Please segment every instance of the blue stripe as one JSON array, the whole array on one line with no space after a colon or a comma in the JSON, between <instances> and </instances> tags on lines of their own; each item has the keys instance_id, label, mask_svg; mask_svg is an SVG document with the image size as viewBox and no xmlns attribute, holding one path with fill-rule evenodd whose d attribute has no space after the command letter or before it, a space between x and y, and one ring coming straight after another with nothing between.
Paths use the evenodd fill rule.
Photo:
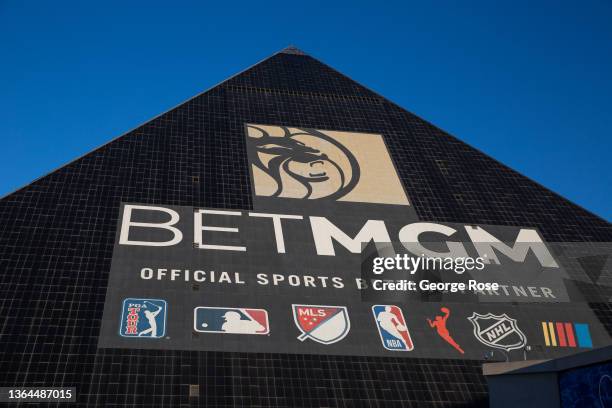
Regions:
<instances>
[{"instance_id":1,"label":"blue stripe","mask_svg":"<svg viewBox=\"0 0 612 408\"><path fill-rule=\"evenodd\" d=\"M593 347L588 324L579 323L575 323L574 326L577 339L579 347L589 348Z\"/></svg>"}]
</instances>

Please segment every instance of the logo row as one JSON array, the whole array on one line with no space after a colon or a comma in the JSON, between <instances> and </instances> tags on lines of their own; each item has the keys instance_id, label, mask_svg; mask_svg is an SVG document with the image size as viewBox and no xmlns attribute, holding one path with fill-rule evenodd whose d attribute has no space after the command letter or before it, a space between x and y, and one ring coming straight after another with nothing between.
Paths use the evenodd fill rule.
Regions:
<instances>
[{"instance_id":1,"label":"logo row","mask_svg":"<svg viewBox=\"0 0 612 408\"><path fill-rule=\"evenodd\" d=\"M340 341L346 337L351 327L347 306L308 305L294 304L292 310L295 324L300 333L297 337L300 341L310 340L323 344L332 344ZM208 333L266 335L270 333L268 312L263 309L217 307L195 307L194 312L194 331ZM156 299L126 298L123 303L119 335L126 337L161 338L165 336L168 306L166 300ZM506 314L496 315L490 313L483 315L475 312L467 319L472 323L474 335L478 341L487 346L507 351L523 348L527 343L527 338L517 325L517 321ZM372 310L373 316L383 347L392 351L410 351L415 348L402 311L397 305L373 305ZM545 345L549 347L593 347L588 324L565 322L541 322ZM464 350L453 338L447 327L447 322L451 314L450 308L440 307L441 314L427 320L428 325L447 343L459 353L464 355Z\"/></svg>"}]
</instances>

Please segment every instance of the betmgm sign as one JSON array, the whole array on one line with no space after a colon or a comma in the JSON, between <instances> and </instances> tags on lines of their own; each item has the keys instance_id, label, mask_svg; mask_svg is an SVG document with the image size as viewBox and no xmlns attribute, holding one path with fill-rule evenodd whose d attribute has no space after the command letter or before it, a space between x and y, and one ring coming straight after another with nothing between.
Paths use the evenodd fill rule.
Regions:
<instances>
[{"instance_id":1,"label":"betmgm sign","mask_svg":"<svg viewBox=\"0 0 612 408\"><path fill-rule=\"evenodd\" d=\"M589 338L595 345L609 342L608 336L587 306L572 302L566 288L567 276L562 263L535 228L430 222L418 218L399 177L382 135L247 124L245 130L254 208L244 210L130 203L121 203L99 346L104 347L338 354L481 359L485 350L498 347L507 352L519 352L527 344L544 344L542 322L568 320L587 325ZM408 278L432 281L459 281L467 279L498 283L500 288L429 297L395 292L373 293L368 271L372 254L390 257L399 255L482 259L484 269L460 275L450 272L423 272ZM564 353L563 347L548 347L547 354ZM490 316L474 320L473 316Z\"/></svg>"}]
</instances>

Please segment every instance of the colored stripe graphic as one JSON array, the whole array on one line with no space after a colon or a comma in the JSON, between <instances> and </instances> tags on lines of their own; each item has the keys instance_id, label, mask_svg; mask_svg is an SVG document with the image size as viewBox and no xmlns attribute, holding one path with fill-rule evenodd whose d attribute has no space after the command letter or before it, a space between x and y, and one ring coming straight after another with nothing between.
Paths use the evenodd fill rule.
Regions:
<instances>
[{"instance_id":1,"label":"colored stripe graphic","mask_svg":"<svg viewBox=\"0 0 612 408\"><path fill-rule=\"evenodd\" d=\"M550 346L551 345L548 330L548 326L547 322L542 322L542 328L544 336L546 346Z\"/></svg>"},{"instance_id":2,"label":"colored stripe graphic","mask_svg":"<svg viewBox=\"0 0 612 408\"><path fill-rule=\"evenodd\" d=\"M557 343L555 333L553 322L548 322L548 326L549 332L551 339L551 343L553 347L557 347Z\"/></svg>"},{"instance_id":3,"label":"colored stripe graphic","mask_svg":"<svg viewBox=\"0 0 612 408\"><path fill-rule=\"evenodd\" d=\"M549 347L571 347L592 348L593 346L592 340L588 324L584 323L556 322L541 322L545 345Z\"/></svg>"},{"instance_id":4,"label":"colored stripe graphic","mask_svg":"<svg viewBox=\"0 0 612 408\"><path fill-rule=\"evenodd\" d=\"M580 323L575 323L574 326L579 347L589 348L593 347L588 324Z\"/></svg>"},{"instance_id":5,"label":"colored stripe graphic","mask_svg":"<svg viewBox=\"0 0 612 408\"><path fill-rule=\"evenodd\" d=\"M565 335L564 324L560 322L556 322L557 335L560 348L561 347L565 347L567 346L566 339Z\"/></svg>"},{"instance_id":6,"label":"colored stripe graphic","mask_svg":"<svg viewBox=\"0 0 612 408\"><path fill-rule=\"evenodd\" d=\"M573 325L570 323L565 323L565 329L568 343L569 347L576 347L576 344L574 334Z\"/></svg>"}]
</instances>

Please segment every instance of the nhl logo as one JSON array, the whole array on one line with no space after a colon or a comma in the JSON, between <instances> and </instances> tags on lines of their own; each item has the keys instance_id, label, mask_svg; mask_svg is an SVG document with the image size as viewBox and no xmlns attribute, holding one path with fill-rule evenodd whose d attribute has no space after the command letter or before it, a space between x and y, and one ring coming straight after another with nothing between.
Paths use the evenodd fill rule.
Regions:
<instances>
[{"instance_id":1,"label":"nhl logo","mask_svg":"<svg viewBox=\"0 0 612 408\"><path fill-rule=\"evenodd\" d=\"M525 334L517 327L516 319L510 318L507 314L497 315L490 313L483 315L474 312L472 316L468 318L474 328L474 335L480 342L490 347L502 349L508 351L521 348L525 346L527 340Z\"/></svg>"},{"instance_id":2,"label":"nhl logo","mask_svg":"<svg viewBox=\"0 0 612 408\"><path fill-rule=\"evenodd\" d=\"M308 338L322 344L331 344L342 340L348 333L350 329L350 323L347 308L343 306L300 305L292 305L295 324L302 333L298 337L299 341L304 341Z\"/></svg>"}]
</instances>

